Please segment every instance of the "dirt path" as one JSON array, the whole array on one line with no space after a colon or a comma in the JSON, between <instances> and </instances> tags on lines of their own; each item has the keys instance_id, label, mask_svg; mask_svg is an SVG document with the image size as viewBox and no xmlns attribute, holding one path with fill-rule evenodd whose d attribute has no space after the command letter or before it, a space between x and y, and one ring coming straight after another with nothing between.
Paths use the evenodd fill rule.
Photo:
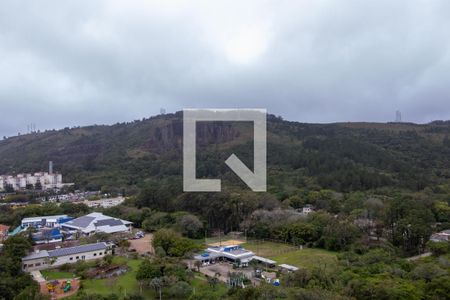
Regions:
<instances>
[{"instance_id":1,"label":"dirt path","mask_svg":"<svg viewBox=\"0 0 450 300\"><path fill-rule=\"evenodd\" d=\"M34 270L36 271L31 271L30 273L35 281L39 283L44 282L46 281L39 270Z\"/></svg>"},{"instance_id":2,"label":"dirt path","mask_svg":"<svg viewBox=\"0 0 450 300\"><path fill-rule=\"evenodd\" d=\"M409 261L413 261L426 257L431 256L432 254L431 252L428 252L415 256L407 258L405 259Z\"/></svg>"}]
</instances>

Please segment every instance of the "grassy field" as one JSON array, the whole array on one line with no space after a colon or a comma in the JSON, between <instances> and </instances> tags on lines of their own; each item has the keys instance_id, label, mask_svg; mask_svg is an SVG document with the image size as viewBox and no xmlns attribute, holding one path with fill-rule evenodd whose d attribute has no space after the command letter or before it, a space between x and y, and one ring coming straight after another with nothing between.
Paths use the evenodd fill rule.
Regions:
<instances>
[{"instance_id":1,"label":"grassy field","mask_svg":"<svg viewBox=\"0 0 450 300\"><path fill-rule=\"evenodd\" d=\"M332 266L336 264L336 254L337 253L321 249L313 248L306 248L300 249L296 247L281 243L261 241L253 241L243 244L243 247L254 252L257 255L265 257L274 260L279 264L290 264L302 268L306 268L310 269L316 265L327 266Z\"/></svg>"},{"instance_id":2,"label":"grassy field","mask_svg":"<svg viewBox=\"0 0 450 300\"><path fill-rule=\"evenodd\" d=\"M193 288L196 295L198 296L202 295L206 296L207 295L209 299L219 299L223 296L227 294L228 289L226 285L224 283L220 283L215 286L216 287L211 287L208 283L205 277L201 274L195 274L195 278L192 280L191 284Z\"/></svg>"},{"instance_id":3,"label":"grassy field","mask_svg":"<svg viewBox=\"0 0 450 300\"><path fill-rule=\"evenodd\" d=\"M70 272L66 272L51 270L42 270L41 273L47 281L48 280L53 280L62 279L73 278L77 276L75 274Z\"/></svg>"},{"instance_id":4,"label":"grassy field","mask_svg":"<svg viewBox=\"0 0 450 300\"><path fill-rule=\"evenodd\" d=\"M295 251L300 248L292 246L288 244L272 242L268 241L259 241L253 240L241 245L246 249L253 251L256 255L269 258L290 252Z\"/></svg>"},{"instance_id":5,"label":"grassy field","mask_svg":"<svg viewBox=\"0 0 450 300\"><path fill-rule=\"evenodd\" d=\"M100 294L106 296L112 294L122 296L139 293L139 284L135 277L140 264L142 260L136 259L127 259L123 257L115 256L113 262L117 264L121 264L126 263L130 269L124 274L120 276L107 279L88 279L82 280L82 290L88 294ZM213 299L218 299L227 293L227 288L225 284L220 283L213 287L209 285L207 279L201 274L195 274L195 276L191 283L195 294L204 298ZM70 272L64 272L56 270L42 270L41 272L45 278L49 280L57 279L72 278L76 276ZM142 295L147 299L154 299L156 295L153 289L144 287Z\"/></svg>"},{"instance_id":6,"label":"grassy field","mask_svg":"<svg viewBox=\"0 0 450 300\"><path fill-rule=\"evenodd\" d=\"M141 261L139 260L127 260L122 257L115 257L114 262L119 263L126 262L130 269L126 274L112 279L90 279L82 281L83 288L86 293L91 294L95 293L104 295L108 295L113 293L119 295L134 294L139 292L139 284L135 278L137 270ZM211 287L204 276L200 274L196 274L191 284L196 294L201 295L207 294L209 299L218 299L227 293L227 289L226 285L221 283L216 285L215 287ZM143 296L147 299L153 299L157 296L152 289L144 288L143 291Z\"/></svg>"},{"instance_id":7,"label":"grassy field","mask_svg":"<svg viewBox=\"0 0 450 300\"><path fill-rule=\"evenodd\" d=\"M123 257L115 256L113 262L117 264L126 263L130 269L129 271L122 275L117 277L106 279L90 279L82 280L82 286L84 291L88 294L94 294L108 295L113 293L119 295L124 295L134 294L139 292L139 284L135 278L139 265L141 261L137 259L127 259ZM55 270L42 270L41 272L44 277L48 280L70 278L76 277L72 272L63 272ZM143 295L147 298L152 298L154 294L153 290L147 289L143 289Z\"/></svg>"},{"instance_id":8,"label":"grassy field","mask_svg":"<svg viewBox=\"0 0 450 300\"><path fill-rule=\"evenodd\" d=\"M127 258L115 256L114 259L114 263L126 263L130 269L130 270L123 275L117 277L106 279L91 279L83 280L82 283L83 289L86 293L91 294L95 293L98 294L107 295L113 293L119 295L126 295L133 294L139 292L139 285L135 277L141 261L137 259L131 259L127 260ZM146 289L143 292L144 296L149 297L153 296L153 291Z\"/></svg>"},{"instance_id":9,"label":"grassy field","mask_svg":"<svg viewBox=\"0 0 450 300\"><path fill-rule=\"evenodd\" d=\"M312 248L307 248L302 250L298 250L280 255L272 257L273 260L277 261L278 264L288 264L302 268L310 269L315 266L319 265L324 268L335 266L337 262L336 253L325 250Z\"/></svg>"}]
</instances>

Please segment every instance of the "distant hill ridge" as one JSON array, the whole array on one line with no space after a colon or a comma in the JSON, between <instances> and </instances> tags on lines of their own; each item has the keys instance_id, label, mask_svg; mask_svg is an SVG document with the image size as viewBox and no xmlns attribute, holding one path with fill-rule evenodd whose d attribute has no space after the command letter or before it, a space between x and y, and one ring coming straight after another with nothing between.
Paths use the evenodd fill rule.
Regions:
<instances>
[{"instance_id":1,"label":"distant hill ridge","mask_svg":"<svg viewBox=\"0 0 450 300\"><path fill-rule=\"evenodd\" d=\"M443 182L450 178L450 121L436 121L429 124L397 123L349 123L311 124L287 121L269 114L268 119L268 182L273 188L282 182L296 186L309 182L323 187L342 191L372 189L387 186L397 186L417 190ZM173 114L161 115L135 122L57 130L19 136L0 141L0 174L45 170L49 160L53 161L57 170L63 173L67 181L73 181L84 187L97 188L104 186L119 188L142 187L146 181L170 178L181 183L182 149L182 112ZM240 184L223 162L232 153L237 153L250 167L252 162L251 125L222 122L198 125L198 177L219 177Z\"/></svg>"}]
</instances>

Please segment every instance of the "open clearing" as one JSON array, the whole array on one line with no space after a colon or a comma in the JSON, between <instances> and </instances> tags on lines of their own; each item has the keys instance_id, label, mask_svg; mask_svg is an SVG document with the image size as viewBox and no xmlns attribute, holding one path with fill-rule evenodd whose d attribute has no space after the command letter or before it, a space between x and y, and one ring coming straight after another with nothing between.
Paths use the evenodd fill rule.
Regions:
<instances>
[{"instance_id":1,"label":"open clearing","mask_svg":"<svg viewBox=\"0 0 450 300\"><path fill-rule=\"evenodd\" d=\"M135 239L129 240L130 244L129 250L130 249L135 249L138 254L142 255L149 254L153 254L154 252L152 245L153 235L148 233L146 233L144 237L140 239Z\"/></svg>"},{"instance_id":2,"label":"open clearing","mask_svg":"<svg viewBox=\"0 0 450 300\"><path fill-rule=\"evenodd\" d=\"M123 296L139 292L139 284L136 278L137 271L142 260L136 259L127 259L123 257L115 256L113 262L117 264L126 263L130 270L121 276L103 279L86 279L82 281L83 290L88 294L95 294L108 295L112 293ZM60 280L64 278L70 278L74 276L74 274L67 272L63 272L52 269L42 271L43 276L49 279L56 279ZM143 290L143 296L147 299L152 299L154 295L153 289L145 288Z\"/></svg>"},{"instance_id":3,"label":"open clearing","mask_svg":"<svg viewBox=\"0 0 450 300\"><path fill-rule=\"evenodd\" d=\"M219 246L227 246L240 245L246 242L242 240L233 239L229 239L231 240L227 240L219 242L209 243L208 246L214 246L212 247Z\"/></svg>"},{"instance_id":4,"label":"open clearing","mask_svg":"<svg viewBox=\"0 0 450 300\"><path fill-rule=\"evenodd\" d=\"M335 265L337 261L336 254L335 252L314 248L305 248L301 249L287 244L273 242L259 241L251 241L242 245L245 248L252 251L257 255L274 260L279 264L289 264L297 267L310 269L318 265L326 267L331 267Z\"/></svg>"},{"instance_id":5,"label":"open clearing","mask_svg":"<svg viewBox=\"0 0 450 300\"><path fill-rule=\"evenodd\" d=\"M139 292L139 285L136 279L136 274L140 264L142 260L134 259L128 259L121 257L114 257L114 263L126 263L130 269L130 270L121 276L104 279L87 279L82 281L83 288L86 293L90 294L95 293L105 295L112 294L112 293L123 296L134 293ZM153 295L152 291L145 289L144 292L144 296L150 298L150 295Z\"/></svg>"},{"instance_id":6,"label":"open clearing","mask_svg":"<svg viewBox=\"0 0 450 300\"><path fill-rule=\"evenodd\" d=\"M298 250L280 255L272 257L270 258L274 260L279 264L288 264L302 268L311 269L317 266L321 266L323 268L327 268L335 266L337 262L336 253L329 251L320 249L310 248L306 248L302 250Z\"/></svg>"},{"instance_id":7,"label":"open clearing","mask_svg":"<svg viewBox=\"0 0 450 300\"><path fill-rule=\"evenodd\" d=\"M241 245L246 249L253 251L256 255L269 258L293 251L299 250L299 248L288 244L274 242L266 241L255 240L251 240Z\"/></svg>"},{"instance_id":8,"label":"open clearing","mask_svg":"<svg viewBox=\"0 0 450 300\"><path fill-rule=\"evenodd\" d=\"M139 283L136 279L136 274L142 259L129 259L122 257L115 256L113 262L118 264L122 263L126 263L130 269L123 275L116 277L104 279L85 279L81 282L84 291L88 294L100 294L104 296L114 294L121 297L127 295L139 293ZM212 299L209 297L218 298L223 297L227 292L227 288L225 284L221 283L213 287L208 282L208 281L204 274L194 273L194 277L191 283L192 287L195 288L195 294L202 299ZM62 272L52 269L43 271L44 275L49 278L62 280L65 277L70 277L75 276L69 272ZM143 287L142 296L146 299L157 299L157 296L154 290L146 286ZM65 294L65 296L72 295L76 290L75 288L70 294ZM163 294L163 299L168 299L164 294ZM72 283L76 281L71 278ZM79 284L77 284L77 290L78 288Z\"/></svg>"},{"instance_id":9,"label":"open clearing","mask_svg":"<svg viewBox=\"0 0 450 300\"><path fill-rule=\"evenodd\" d=\"M49 270L41 270L41 273L43 277L47 280L55 280L67 278L74 278L77 276L73 273L69 272L57 271L55 271L51 269L47 269Z\"/></svg>"}]
</instances>

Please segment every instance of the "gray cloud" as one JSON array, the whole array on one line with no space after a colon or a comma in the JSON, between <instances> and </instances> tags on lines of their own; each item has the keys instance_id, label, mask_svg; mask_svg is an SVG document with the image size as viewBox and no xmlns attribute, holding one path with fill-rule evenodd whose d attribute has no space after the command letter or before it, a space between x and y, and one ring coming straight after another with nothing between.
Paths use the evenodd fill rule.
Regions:
<instances>
[{"instance_id":1,"label":"gray cloud","mask_svg":"<svg viewBox=\"0 0 450 300\"><path fill-rule=\"evenodd\" d=\"M187 107L260 107L291 120L307 122L363 121L389 121L393 119L395 110L400 109L407 121L426 122L435 119L450 119L448 71L450 67L450 4L447 0L363 1L246 1L126 1L32 1L6 0L0 7L0 135L10 135L26 131L26 123L36 123L40 129L59 128L67 126L108 123L131 120L156 114L162 106L172 112Z\"/></svg>"}]
</instances>

